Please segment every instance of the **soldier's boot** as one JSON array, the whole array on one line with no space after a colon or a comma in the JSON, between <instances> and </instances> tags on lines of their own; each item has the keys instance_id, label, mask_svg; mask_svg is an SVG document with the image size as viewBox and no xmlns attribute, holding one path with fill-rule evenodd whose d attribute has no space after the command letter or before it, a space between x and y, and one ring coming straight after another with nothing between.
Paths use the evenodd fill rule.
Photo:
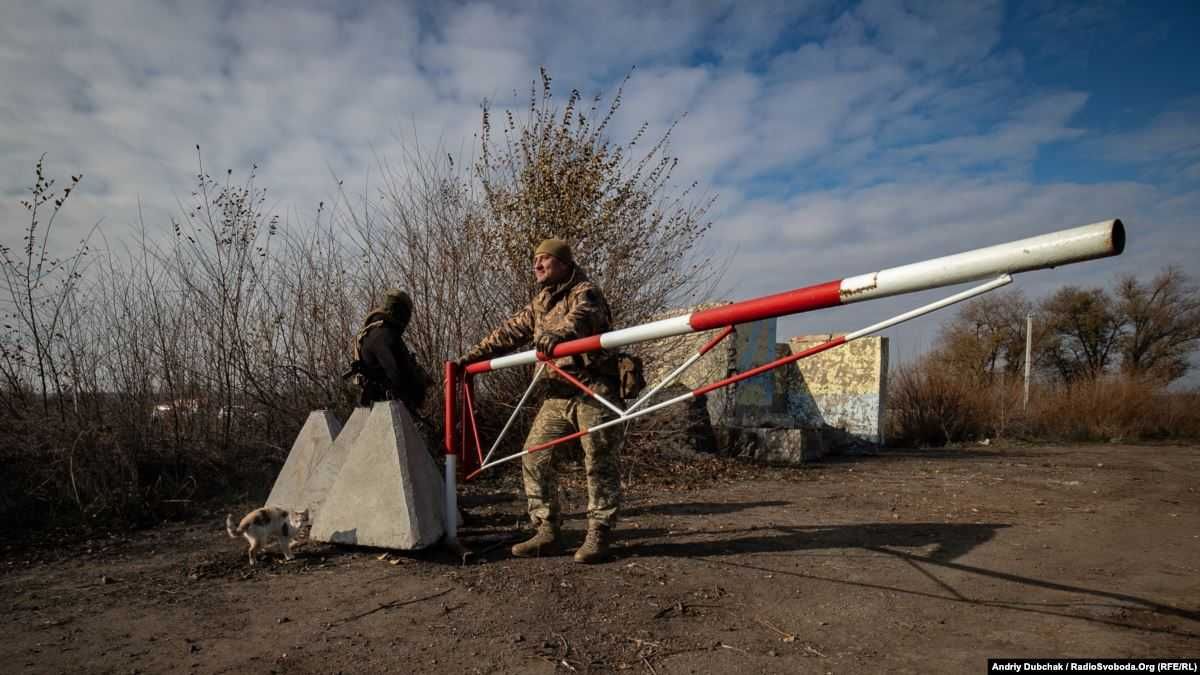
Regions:
<instances>
[{"instance_id":1,"label":"soldier's boot","mask_svg":"<svg viewBox=\"0 0 1200 675\"><path fill-rule=\"evenodd\" d=\"M590 523L584 543L574 554L574 560L578 563L590 564L605 561L609 556L612 536L610 526L599 523Z\"/></svg>"},{"instance_id":2,"label":"soldier's boot","mask_svg":"<svg viewBox=\"0 0 1200 675\"><path fill-rule=\"evenodd\" d=\"M560 529L556 526L544 523L539 526L535 535L528 540L514 545L511 550L512 555L516 557L535 557L556 555L561 554L562 550L560 542L561 538Z\"/></svg>"}]
</instances>

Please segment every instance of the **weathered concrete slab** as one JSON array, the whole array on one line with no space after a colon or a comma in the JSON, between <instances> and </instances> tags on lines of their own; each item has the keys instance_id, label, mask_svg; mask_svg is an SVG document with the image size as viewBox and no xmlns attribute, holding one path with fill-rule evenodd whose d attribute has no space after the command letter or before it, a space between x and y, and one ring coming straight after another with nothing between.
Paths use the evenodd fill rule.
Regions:
<instances>
[{"instance_id":1,"label":"weathered concrete slab","mask_svg":"<svg viewBox=\"0 0 1200 675\"><path fill-rule=\"evenodd\" d=\"M772 318L737 326L733 333L686 371L676 382L690 390L724 378L733 373L745 371L776 359L777 321ZM791 426L781 403L784 399L772 374L764 374L709 393L704 398L712 425L724 427ZM689 334L641 344L632 350L644 358L648 385L652 385L678 366L718 333L714 330L699 334ZM693 312L720 306L726 303L708 303L689 308ZM653 402L664 400L662 393Z\"/></svg>"},{"instance_id":2,"label":"weathered concrete slab","mask_svg":"<svg viewBox=\"0 0 1200 675\"><path fill-rule=\"evenodd\" d=\"M867 337L707 394L703 399L710 425L691 424L679 411L658 411L649 422L671 439L669 450L714 446L716 450L774 463L801 463L849 447L884 443L883 423L887 404L888 339ZM736 326L733 334L695 364L676 381L678 386L658 392L652 403L664 400L681 388L694 389L737 372L743 372L828 340L830 335L800 336L779 344L776 318ZM634 350L645 360L648 384L654 384L716 334L716 330L701 334L690 334L639 345ZM689 443L676 441L675 436L705 429L712 429L713 444L696 437ZM718 303L691 308L696 311L722 305Z\"/></svg>"},{"instance_id":3,"label":"weathered concrete slab","mask_svg":"<svg viewBox=\"0 0 1200 675\"><path fill-rule=\"evenodd\" d=\"M735 362L730 367L737 372L745 372L759 366L770 362L777 358L776 338L777 328L777 320L773 318L737 325L732 336ZM760 414L764 411L770 411L776 398L775 379L770 372L757 376L735 384L735 409L739 418Z\"/></svg>"},{"instance_id":4,"label":"weathered concrete slab","mask_svg":"<svg viewBox=\"0 0 1200 675\"><path fill-rule=\"evenodd\" d=\"M330 410L317 410L310 413L296 439L268 497L266 504L292 510L308 509L304 486L316 468L329 454L342 427L336 416Z\"/></svg>"},{"instance_id":5,"label":"weathered concrete slab","mask_svg":"<svg viewBox=\"0 0 1200 675\"><path fill-rule=\"evenodd\" d=\"M769 464L798 465L814 461L827 454L828 448L821 430L817 428L805 427L788 429L774 428L732 428L728 430L730 447L733 454Z\"/></svg>"},{"instance_id":6,"label":"weathered concrete slab","mask_svg":"<svg viewBox=\"0 0 1200 675\"><path fill-rule=\"evenodd\" d=\"M302 499L310 510L310 519L315 519L322 507L346 459L349 455L354 443L366 425L371 413L371 407L355 407L350 417L337 435L331 448L316 464L310 473L304 485Z\"/></svg>"},{"instance_id":7,"label":"weathered concrete slab","mask_svg":"<svg viewBox=\"0 0 1200 675\"><path fill-rule=\"evenodd\" d=\"M884 444L889 341L886 337L868 336L797 362L792 373L796 378L788 393L787 407L790 414L810 425L827 425L869 444ZM786 345L792 354L830 339L830 334L792 337Z\"/></svg>"},{"instance_id":8,"label":"weathered concrete slab","mask_svg":"<svg viewBox=\"0 0 1200 675\"><path fill-rule=\"evenodd\" d=\"M316 541L408 550L427 547L437 542L444 533L442 478L408 411L401 402L379 402L373 407L364 427L355 440L324 502L321 512L315 516L310 537Z\"/></svg>"}]
</instances>

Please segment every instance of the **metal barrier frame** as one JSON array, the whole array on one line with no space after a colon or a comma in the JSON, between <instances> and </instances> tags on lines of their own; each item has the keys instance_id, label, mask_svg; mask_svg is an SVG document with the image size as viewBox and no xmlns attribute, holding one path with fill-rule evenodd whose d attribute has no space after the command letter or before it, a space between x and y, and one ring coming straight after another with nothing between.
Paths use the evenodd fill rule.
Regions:
<instances>
[{"instance_id":1,"label":"metal barrier frame","mask_svg":"<svg viewBox=\"0 0 1200 675\"><path fill-rule=\"evenodd\" d=\"M632 419L733 384L990 291L1012 282L1012 274L1118 255L1125 247L1125 229L1119 218L806 287L562 343L548 355L531 350L470 364L461 369L448 360L444 369L445 511L446 541L457 546L457 483L458 461L465 449L468 423L473 434L480 466L464 478L470 480L486 469ZM644 408L640 407L726 337L736 325L862 301L942 287L992 277L988 282L815 346ZM547 366L618 415L599 425L496 460L490 459L513 420L512 416L486 456L482 452L474 416L473 376L496 370L537 363L541 364L513 414L514 418ZM624 411L557 367L554 359L718 328L722 331ZM454 433L461 420L461 436Z\"/></svg>"}]
</instances>

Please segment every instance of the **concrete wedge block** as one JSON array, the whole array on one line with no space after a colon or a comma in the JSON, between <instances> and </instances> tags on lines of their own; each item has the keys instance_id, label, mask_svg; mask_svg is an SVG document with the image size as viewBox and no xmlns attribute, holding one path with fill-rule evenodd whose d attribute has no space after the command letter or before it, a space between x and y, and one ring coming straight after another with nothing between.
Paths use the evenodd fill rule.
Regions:
<instances>
[{"instance_id":1,"label":"concrete wedge block","mask_svg":"<svg viewBox=\"0 0 1200 675\"><path fill-rule=\"evenodd\" d=\"M355 440L320 511L314 518L310 537L316 541L403 550L419 549L435 544L444 534L443 481L436 465L405 406L398 401L375 403L364 427Z\"/></svg>"},{"instance_id":2,"label":"concrete wedge block","mask_svg":"<svg viewBox=\"0 0 1200 675\"><path fill-rule=\"evenodd\" d=\"M317 467L327 458L342 427L341 423L330 410L317 410L310 413L296 439L268 497L266 504L292 510L309 508L305 493L305 486Z\"/></svg>"},{"instance_id":3,"label":"concrete wedge block","mask_svg":"<svg viewBox=\"0 0 1200 675\"><path fill-rule=\"evenodd\" d=\"M338 475L356 440L366 425L371 413L371 407L356 407L336 438L330 450L318 461L306 480L303 490L303 500L309 509L310 519L315 519L322 507Z\"/></svg>"}]
</instances>

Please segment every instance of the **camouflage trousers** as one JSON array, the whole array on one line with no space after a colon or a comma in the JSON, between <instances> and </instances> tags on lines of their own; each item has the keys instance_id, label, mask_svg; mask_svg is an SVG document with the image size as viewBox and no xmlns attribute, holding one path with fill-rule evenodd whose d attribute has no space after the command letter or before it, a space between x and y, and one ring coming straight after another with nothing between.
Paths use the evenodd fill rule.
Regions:
<instances>
[{"instance_id":1,"label":"camouflage trousers","mask_svg":"<svg viewBox=\"0 0 1200 675\"><path fill-rule=\"evenodd\" d=\"M615 525L620 499L619 456L624 426L615 425L584 435L579 440L583 449L588 495L588 517L590 522L597 522L610 526ZM593 399L581 395L567 398L546 398L537 414L526 440L525 448L533 447L578 431L583 428L592 428L615 417L611 411ZM557 458L561 445L523 455L523 480L529 515L535 527L543 523L558 524L561 519L557 472ZM601 389L600 394L610 401L616 398Z\"/></svg>"}]
</instances>

